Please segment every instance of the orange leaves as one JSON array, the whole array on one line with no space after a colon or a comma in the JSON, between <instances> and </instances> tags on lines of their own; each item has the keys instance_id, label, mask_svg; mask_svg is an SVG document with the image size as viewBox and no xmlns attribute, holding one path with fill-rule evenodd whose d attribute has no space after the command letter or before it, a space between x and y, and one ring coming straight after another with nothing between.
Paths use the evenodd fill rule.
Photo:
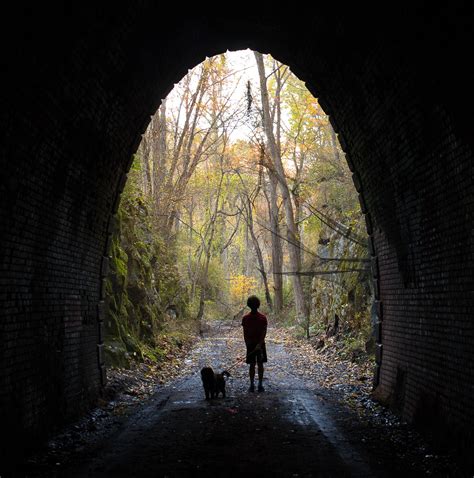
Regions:
<instances>
[{"instance_id":1,"label":"orange leaves","mask_svg":"<svg viewBox=\"0 0 474 478\"><path fill-rule=\"evenodd\" d=\"M227 163L232 169L253 171L260 160L260 152L257 147L246 141L238 140L231 147L228 156Z\"/></svg>"}]
</instances>

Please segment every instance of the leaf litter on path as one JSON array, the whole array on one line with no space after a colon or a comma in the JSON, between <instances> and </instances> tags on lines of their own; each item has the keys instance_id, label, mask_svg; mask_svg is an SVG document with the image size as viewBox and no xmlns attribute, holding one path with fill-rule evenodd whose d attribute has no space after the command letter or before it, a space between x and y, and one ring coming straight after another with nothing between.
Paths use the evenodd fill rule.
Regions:
<instances>
[{"instance_id":1,"label":"leaf litter on path","mask_svg":"<svg viewBox=\"0 0 474 478\"><path fill-rule=\"evenodd\" d=\"M340 357L336 343L317 351L308 341L294 338L288 330L270 326L267 337L269 361L266 365L266 378L274 391L278 391L278 382L293 373L304 380L305 387L318 395L326 390L333 399L356 411L358 416L367 424L362 434L360 441L374 452L382 454L384 460L389 453L404 459L419 462L423 460L424 473L428 475L449 468L449 457L431 452L417 433L391 413L371 399L373 361L368 360L356 363ZM109 381L98 407L87 414L73 426L50 440L46 452L31 458L31 463L36 463L36 470L45 464L66 463L71 454L104 435L113 428L115 421L132 412L138 404L143 403L165 384L179 378L198 374L202 366L212 366L216 372L233 366L230 387L232 393L232 380L242 383L248 380L248 367L243 361L245 350L240 324L230 327L226 324L222 324L203 338L196 337L192 346L169 358L168 363L156 364L149 362L135 365L132 369L108 369ZM232 416L239 416L239 410L233 405L222 410ZM354 419L348 419L346 414L340 425L354 428ZM381 436L389 444L385 456L378 450L381 446ZM284 361L279 363L276 351L283 348L286 352ZM224 347L215 347L216 340ZM50 476L33 473L30 476ZM258 403L258 394L253 399ZM443 476L453 476L446 472Z\"/></svg>"}]
</instances>

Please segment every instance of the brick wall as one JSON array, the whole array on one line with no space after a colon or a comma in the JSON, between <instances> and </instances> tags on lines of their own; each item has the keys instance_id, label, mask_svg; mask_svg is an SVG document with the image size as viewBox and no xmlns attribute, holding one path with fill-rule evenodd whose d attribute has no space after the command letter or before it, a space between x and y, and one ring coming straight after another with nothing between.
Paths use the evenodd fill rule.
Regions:
<instances>
[{"instance_id":1,"label":"brick wall","mask_svg":"<svg viewBox=\"0 0 474 478\"><path fill-rule=\"evenodd\" d=\"M473 352L474 348L473 297L473 142L468 115L473 107L472 78L461 68L472 33L472 14L456 16L455 11L411 11L369 22L364 11L359 16L325 11L313 16L266 20L264 16L227 18L203 17L161 21L160 13L145 2L133 7L91 7L60 11L16 11L9 17L17 34L2 38L5 79L2 88L1 130L0 289L0 407L5 430L17 430L18 438L42 436L95 401L105 376L101 352L102 277L106 271L110 218L117 206L131 156L160 100L187 71L208 56L227 50L249 47L274 54L304 80L330 116L351 165L370 234L379 325L378 367L375 376L378 394L409 419L426 424L433 415L463 431L473 427Z\"/></svg>"}]
</instances>

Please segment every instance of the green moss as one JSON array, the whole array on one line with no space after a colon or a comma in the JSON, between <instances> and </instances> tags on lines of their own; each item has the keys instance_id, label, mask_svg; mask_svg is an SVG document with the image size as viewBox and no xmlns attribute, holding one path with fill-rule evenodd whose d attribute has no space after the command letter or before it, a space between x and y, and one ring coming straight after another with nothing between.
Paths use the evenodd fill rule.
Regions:
<instances>
[{"instance_id":1,"label":"green moss","mask_svg":"<svg viewBox=\"0 0 474 478\"><path fill-rule=\"evenodd\" d=\"M166 356L168 347L179 347L178 342L170 345L169 338L163 342L162 334L166 332L171 333L177 329L188 329L189 314L188 293L182 285L180 276L176 266L176 258L173 250L166 246L158 231L154 229L146 199L138 186L137 168L132 167L117 215L113 221L113 235L110 253L110 272L106 282L106 357L109 364L122 366L131 360L163 360ZM169 317L166 312L170 306L176 312L174 319ZM163 349L163 343L168 344Z\"/></svg>"},{"instance_id":2,"label":"green moss","mask_svg":"<svg viewBox=\"0 0 474 478\"><path fill-rule=\"evenodd\" d=\"M109 366L128 368L130 367L131 359L130 355L127 351L124 345L121 340L115 340L109 339L104 348L106 361Z\"/></svg>"}]
</instances>

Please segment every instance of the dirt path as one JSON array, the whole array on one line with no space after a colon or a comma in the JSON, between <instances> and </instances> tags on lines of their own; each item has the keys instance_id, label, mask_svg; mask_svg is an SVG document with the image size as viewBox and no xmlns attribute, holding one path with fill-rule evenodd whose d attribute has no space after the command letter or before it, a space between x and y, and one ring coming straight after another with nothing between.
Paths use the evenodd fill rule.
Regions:
<instances>
[{"instance_id":1,"label":"dirt path","mask_svg":"<svg viewBox=\"0 0 474 478\"><path fill-rule=\"evenodd\" d=\"M208 363L219 371L229 365L227 358L235 359L239 344L231 337L215 337L202 341L187 364L198 365L193 374L163 389L153 397L145 408L128 420L122 431L90 462L76 470L65 470L64 476L124 477L135 476L139 477L226 476L327 476L370 476L369 468L333 423L325 409L324 400L307 391L303 382L288 372L289 356L282 345L269 340L268 351L271 362L266 369L265 393L249 393L245 365L234 370L233 376L227 385L227 397L205 402L198 370ZM277 367L271 363L283 364Z\"/></svg>"},{"instance_id":2,"label":"dirt path","mask_svg":"<svg viewBox=\"0 0 474 478\"><path fill-rule=\"evenodd\" d=\"M263 393L248 393L247 365L242 364L232 369L232 376L227 385L227 397L205 401L199 373L202 366L209 365L219 371L227 368L242 356L241 329L236 327L232 329L217 329L211 337L199 341L184 362L181 377L162 387L148 400L119 419L92 444L82 446L71 453L66 462L24 476L73 477L168 477L214 476L330 477L413 476L452 476L444 473L439 475L419 465L427 452L423 449L414 456L411 443L401 441L395 448L393 442L385 440L381 432L359 418L356 413L341 405L335 397L312 381L306 381L301 371L302 356L288 348L277 330L270 330L267 342L269 361L266 367Z\"/></svg>"}]
</instances>

